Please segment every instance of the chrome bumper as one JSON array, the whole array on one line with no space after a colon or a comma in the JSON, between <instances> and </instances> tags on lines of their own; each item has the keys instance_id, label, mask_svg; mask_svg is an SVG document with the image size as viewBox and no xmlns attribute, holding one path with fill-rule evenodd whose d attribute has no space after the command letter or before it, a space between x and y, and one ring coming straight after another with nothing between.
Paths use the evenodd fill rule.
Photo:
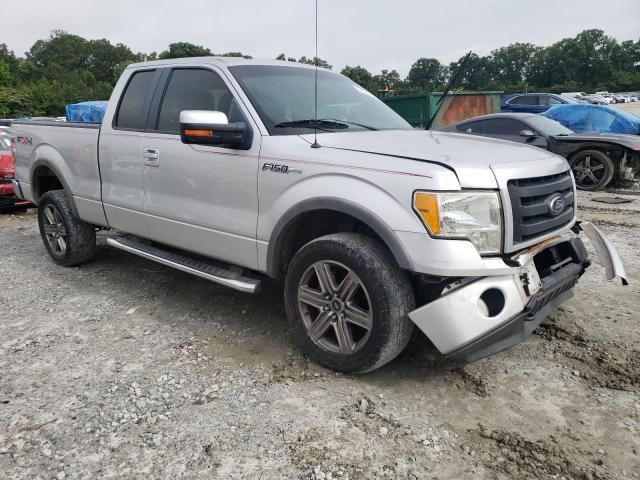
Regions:
<instances>
[{"instance_id":1,"label":"chrome bumper","mask_svg":"<svg viewBox=\"0 0 640 480\"><path fill-rule=\"evenodd\" d=\"M572 295L571 290L589 264L585 247L578 235L566 234L543 242L515 255L511 260L519 265L513 274L472 279L444 293L440 298L409 313L409 317L427 336L440 352L450 357L467 361L473 361L501 351L523 341L538 325L564 301ZM587 221L577 225L589 238L605 268L609 280L619 276L623 284L627 284L625 271L617 251L601 231ZM552 247L567 242L567 248L571 250L571 262L541 279L534 262L534 257Z\"/></svg>"}]
</instances>

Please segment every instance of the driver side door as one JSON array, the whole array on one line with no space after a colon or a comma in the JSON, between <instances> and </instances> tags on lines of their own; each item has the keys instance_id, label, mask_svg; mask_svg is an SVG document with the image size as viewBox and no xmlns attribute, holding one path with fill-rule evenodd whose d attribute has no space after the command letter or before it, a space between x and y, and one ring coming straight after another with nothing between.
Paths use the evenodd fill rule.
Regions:
<instances>
[{"instance_id":1,"label":"driver side door","mask_svg":"<svg viewBox=\"0 0 640 480\"><path fill-rule=\"evenodd\" d=\"M149 238L164 244L253 269L257 269L256 230L258 211L257 184L258 159L261 137L253 134L252 144L244 149L220 146L183 144L180 135L180 112L187 110L219 111L226 114L230 122L245 121L249 129L258 130L238 101L233 88L225 81L224 74L213 67L199 68L172 68L167 71L154 99L148 128L142 143L145 218Z\"/></svg>"}]
</instances>

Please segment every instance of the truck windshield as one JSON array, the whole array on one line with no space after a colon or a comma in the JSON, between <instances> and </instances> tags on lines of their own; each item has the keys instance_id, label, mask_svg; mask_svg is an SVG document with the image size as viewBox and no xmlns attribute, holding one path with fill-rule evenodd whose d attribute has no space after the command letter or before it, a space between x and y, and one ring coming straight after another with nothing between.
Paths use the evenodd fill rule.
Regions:
<instances>
[{"instance_id":1,"label":"truck windshield","mask_svg":"<svg viewBox=\"0 0 640 480\"><path fill-rule=\"evenodd\" d=\"M307 133L317 129L319 133L330 131L347 131L409 129L413 128L405 120L366 90L344 76L322 70L318 70L318 107L316 116L314 91L315 73L314 69L271 65L242 65L229 68L251 101L271 135L289 135Z\"/></svg>"}]
</instances>

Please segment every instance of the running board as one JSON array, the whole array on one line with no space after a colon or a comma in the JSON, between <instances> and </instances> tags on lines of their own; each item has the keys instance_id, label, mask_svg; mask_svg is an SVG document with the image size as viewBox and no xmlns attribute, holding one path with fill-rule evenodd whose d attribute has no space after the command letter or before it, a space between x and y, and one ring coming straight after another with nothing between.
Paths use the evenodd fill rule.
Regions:
<instances>
[{"instance_id":1,"label":"running board","mask_svg":"<svg viewBox=\"0 0 640 480\"><path fill-rule=\"evenodd\" d=\"M240 273L208 262L190 257L184 254L166 250L150 244L144 240L129 236L107 238L107 244L116 248L176 269L246 293L256 293L260 286L260 280L244 276Z\"/></svg>"}]
</instances>

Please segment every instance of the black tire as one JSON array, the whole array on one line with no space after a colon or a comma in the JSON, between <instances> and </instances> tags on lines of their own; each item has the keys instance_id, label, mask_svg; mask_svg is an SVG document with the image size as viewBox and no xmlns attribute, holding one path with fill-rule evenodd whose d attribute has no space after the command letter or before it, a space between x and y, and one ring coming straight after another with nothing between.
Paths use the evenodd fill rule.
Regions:
<instances>
[{"instance_id":1,"label":"black tire","mask_svg":"<svg viewBox=\"0 0 640 480\"><path fill-rule=\"evenodd\" d=\"M41 197L38 207L38 221L42 240L51 258L57 263L64 266L77 266L90 260L95 256L96 242L96 232L94 226L74 218L68 198L62 190L48 191ZM57 239L62 237L65 249L61 247L62 242ZM52 214L55 221L50 220Z\"/></svg>"},{"instance_id":2,"label":"black tire","mask_svg":"<svg viewBox=\"0 0 640 480\"><path fill-rule=\"evenodd\" d=\"M577 187L584 190L593 191L602 189L610 183L615 173L615 167L613 162L610 157L603 152L596 150L584 150L576 153L570 158L569 162L575 178Z\"/></svg>"},{"instance_id":3,"label":"black tire","mask_svg":"<svg viewBox=\"0 0 640 480\"><path fill-rule=\"evenodd\" d=\"M413 324L406 315L416 306L414 296L408 274L399 268L388 249L378 241L362 234L340 233L325 236L309 242L298 251L289 265L285 281L285 307L293 336L315 361L333 370L351 373L365 373L380 367L394 359L406 346L413 331ZM299 299L299 290L303 288L314 290L313 302L318 294L326 300L330 295L322 295L322 288L317 266L328 264L336 296L321 307L310 306ZM323 314L323 308L332 319L324 337L312 339L311 332ZM343 324L349 332L347 337L355 349L338 352L333 349L342 349L339 331L344 331ZM365 329L352 322L353 312L364 313L371 328ZM351 293L344 295L344 301L338 297L347 276L360 285L353 288L345 287ZM314 276L317 286L312 288L306 278L313 280ZM333 302L337 299L342 303L342 307ZM340 279L340 271L348 272Z\"/></svg>"}]
</instances>

